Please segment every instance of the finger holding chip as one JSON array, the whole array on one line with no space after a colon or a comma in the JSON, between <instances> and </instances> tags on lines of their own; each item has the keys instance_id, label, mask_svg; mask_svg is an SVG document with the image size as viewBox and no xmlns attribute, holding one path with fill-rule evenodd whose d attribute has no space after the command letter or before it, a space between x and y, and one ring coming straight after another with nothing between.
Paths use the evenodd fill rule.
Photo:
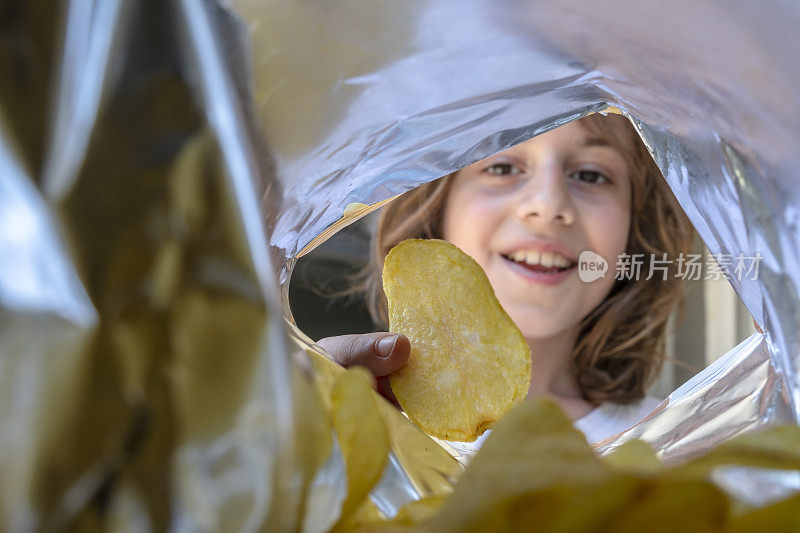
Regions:
<instances>
[{"instance_id":1,"label":"finger holding chip","mask_svg":"<svg viewBox=\"0 0 800 533\"><path fill-rule=\"evenodd\" d=\"M343 335L323 338L317 341L317 345L325 350L335 362L346 368L358 365L367 368L375 379L375 390L395 406L399 407L397 400L391 389L388 376L401 368L406 362L410 353L410 345L408 339L402 334L383 332Z\"/></svg>"},{"instance_id":2,"label":"finger holding chip","mask_svg":"<svg viewBox=\"0 0 800 533\"><path fill-rule=\"evenodd\" d=\"M333 358L335 362L346 368L357 365L367 368L376 378L388 375L400 369L406 363L410 350L409 340L403 335L395 333L383 332L372 333L341 335L320 339L316 344L323 349Z\"/></svg>"}]
</instances>

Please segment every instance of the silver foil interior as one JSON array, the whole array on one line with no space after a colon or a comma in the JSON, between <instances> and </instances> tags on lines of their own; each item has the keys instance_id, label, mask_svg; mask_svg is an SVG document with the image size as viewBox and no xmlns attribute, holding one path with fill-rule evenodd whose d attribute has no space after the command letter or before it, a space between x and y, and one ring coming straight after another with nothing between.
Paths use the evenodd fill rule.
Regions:
<instances>
[{"instance_id":1,"label":"silver foil interior","mask_svg":"<svg viewBox=\"0 0 800 533\"><path fill-rule=\"evenodd\" d=\"M253 371L261 380L247 394L269 414L267 425L236 430L205 441L186 439L177 458L175 524L191 529L224 505L224 479L203 478L225 446L237 452L241 484L226 490L259 494L260 507L246 518L251 525L265 518L272 488L292 485L283 466L292 460L288 346L280 316L277 283L288 283L294 256L355 203L374 204L579 117L615 106L632 120L711 254L762 255L759 279L730 282L764 332L754 334L674 392L644 422L598 446L603 453L634 437L648 441L666 462L689 458L738 433L769 425L800 421L800 230L800 197L794 160L800 141L800 6L786 2L769 6L743 0L722 3L603 0L559 2L520 0L337 1L172 0L153 24L172 37L183 64L182 78L219 151L228 202L240 227L247 282L270 313L269 338ZM0 399L0 464L4 466L3 502L13 527L25 529L42 523L24 490L10 484L32 472L38 451L26 446L41 432L43 410L72 403L92 334L103 319L73 243L82 236L73 234L63 207L76 189L99 123L120 93L138 86L124 53L144 44L134 21L148 17L141 5L130 0L70 0L56 14L50 82L36 105L47 110L37 149L30 148L0 106L0 348L0 375L12 384ZM755 503L765 503L764 485L775 498L799 487L796 475L741 468L717 473L715 481ZM76 513L97 489L108 461L122 445L114 441L65 488L56 507L60 517ZM388 514L418 495L395 460L372 498ZM340 463L334 456L314 485L341 492ZM265 472L264 479L247 478L251 471Z\"/></svg>"},{"instance_id":2,"label":"silver foil interior","mask_svg":"<svg viewBox=\"0 0 800 533\"><path fill-rule=\"evenodd\" d=\"M324 7L292 1L268 8L258 1L237 0L230 7L248 26L256 66L255 95L259 120L276 160L285 196L276 213L271 243L288 260L342 215L346 206L354 202L372 204L444 175L578 117L613 105L623 111L633 122L710 253L763 257L758 280L730 278L734 289L765 333L752 336L677 390L645 421L600 447L605 452L631 438L641 438L652 444L665 461L677 461L697 454L738 433L771 424L798 421L800 345L798 194L793 159L800 141L800 69L798 65L800 8L786 4L768 9L743 1L716 3L603 0L599 2L551 2L510 0L494 2L432 0L402 4L342 2ZM291 260L286 262L280 278L286 283ZM295 103L300 94L308 105Z\"/></svg>"}]
</instances>

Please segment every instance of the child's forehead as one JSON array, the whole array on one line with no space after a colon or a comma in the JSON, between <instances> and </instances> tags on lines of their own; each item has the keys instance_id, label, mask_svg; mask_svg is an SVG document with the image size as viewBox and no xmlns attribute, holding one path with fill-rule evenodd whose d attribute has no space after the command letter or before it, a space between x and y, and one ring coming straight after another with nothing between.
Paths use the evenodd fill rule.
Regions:
<instances>
[{"instance_id":1,"label":"child's forehead","mask_svg":"<svg viewBox=\"0 0 800 533\"><path fill-rule=\"evenodd\" d=\"M575 149L591 149L596 148L612 150L624 156L626 151L632 149L625 140L624 131L619 124L611 123L599 124L595 122L585 122L587 118L574 121L539 135L498 153L501 154L521 154L540 147L547 146Z\"/></svg>"}]
</instances>

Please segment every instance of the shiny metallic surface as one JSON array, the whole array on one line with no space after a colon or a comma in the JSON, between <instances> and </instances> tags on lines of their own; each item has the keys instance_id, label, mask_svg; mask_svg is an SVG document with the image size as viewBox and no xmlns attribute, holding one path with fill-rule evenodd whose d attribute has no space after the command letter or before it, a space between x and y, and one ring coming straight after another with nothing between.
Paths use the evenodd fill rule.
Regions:
<instances>
[{"instance_id":1,"label":"shiny metallic surface","mask_svg":"<svg viewBox=\"0 0 800 533\"><path fill-rule=\"evenodd\" d=\"M343 468L317 391L326 373L312 369L303 355L317 348L289 323L288 303L278 296L297 254L354 206L375 204L579 117L615 106L631 119L712 254L762 255L758 279L732 280L733 286L765 333L753 335L670 395L644 422L596 447L602 454L635 437L651 443L665 462L681 462L734 435L773 424L800 421L800 197L794 160L800 141L800 7L791 4L631 1L438 0L397 2L262 0L72 0L62 3L6 1L0 47L0 517L9 530L88 528L100 525L187 530L326 529L336 513L308 513L309 502L341 502ZM389 466L371 498L386 517L414 498L448 493L462 469L456 460L386 404L384 416L393 446ZM761 504L799 488L793 474L739 469L715 473L716 482L746 500Z\"/></svg>"},{"instance_id":2,"label":"shiny metallic surface","mask_svg":"<svg viewBox=\"0 0 800 533\"><path fill-rule=\"evenodd\" d=\"M247 23L252 50L258 119L274 153L284 193L270 241L286 260L280 279L287 282L292 257L323 230L337 221L350 203L373 204L588 113L615 106L631 118L711 253L762 257L758 279L732 279L733 287L764 331L734 349L675 392L648 420L600 449L609 449L633 437L649 440L665 461L678 461L697 454L738 433L781 422L796 422L800 413L800 336L798 197L794 160L800 140L800 73L796 61L800 8L788 5L769 10L744 1L721 4L706 2L549 2L513 0L489 3L437 0L402 4L347 2L328 4L235 0L229 6Z\"/></svg>"},{"instance_id":3,"label":"shiny metallic surface","mask_svg":"<svg viewBox=\"0 0 800 533\"><path fill-rule=\"evenodd\" d=\"M711 477L714 482L729 494L741 501L748 502L757 507L761 507L786 498L800 491L800 471L777 470L764 468L760 469L741 467L721 467L712 472Z\"/></svg>"},{"instance_id":4,"label":"shiny metallic surface","mask_svg":"<svg viewBox=\"0 0 800 533\"><path fill-rule=\"evenodd\" d=\"M641 439L653 446L662 461L668 464L682 462L711 448L720 442L742 432L755 430L766 425L793 420L787 401L785 383L770 361L767 344L761 334L756 333L703 370L675 391L644 420L629 430L597 445L599 453L607 453L631 439Z\"/></svg>"},{"instance_id":5,"label":"shiny metallic surface","mask_svg":"<svg viewBox=\"0 0 800 533\"><path fill-rule=\"evenodd\" d=\"M315 409L288 362L289 346L271 265L257 187L266 173L241 163L261 156L234 134L246 123L231 116L240 98L230 90L218 34L208 23L211 4L74 0L56 7L44 2L4 3L0 52L0 356L0 523L9 531L115 528L158 530L257 530L267 520L288 531L301 522L300 495L310 477L297 472L297 440L321 430L312 424L296 427L299 406Z\"/></svg>"}]
</instances>

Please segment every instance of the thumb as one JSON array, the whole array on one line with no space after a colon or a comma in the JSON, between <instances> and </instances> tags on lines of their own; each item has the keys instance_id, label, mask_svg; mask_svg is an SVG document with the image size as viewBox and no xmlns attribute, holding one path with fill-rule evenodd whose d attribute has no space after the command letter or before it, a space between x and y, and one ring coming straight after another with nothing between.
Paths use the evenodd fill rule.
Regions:
<instances>
[{"instance_id":1,"label":"thumb","mask_svg":"<svg viewBox=\"0 0 800 533\"><path fill-rule=\"evenodd\" d=\"M356 365L364 366L376 377L388 375L400 369L406 362L410 353L410 343L404 335L397 333L377 332L379 333L344 335L324 338L318 341L317 345L330 354L334 361L345 367Z\"/></svg>"}]
</instances>

